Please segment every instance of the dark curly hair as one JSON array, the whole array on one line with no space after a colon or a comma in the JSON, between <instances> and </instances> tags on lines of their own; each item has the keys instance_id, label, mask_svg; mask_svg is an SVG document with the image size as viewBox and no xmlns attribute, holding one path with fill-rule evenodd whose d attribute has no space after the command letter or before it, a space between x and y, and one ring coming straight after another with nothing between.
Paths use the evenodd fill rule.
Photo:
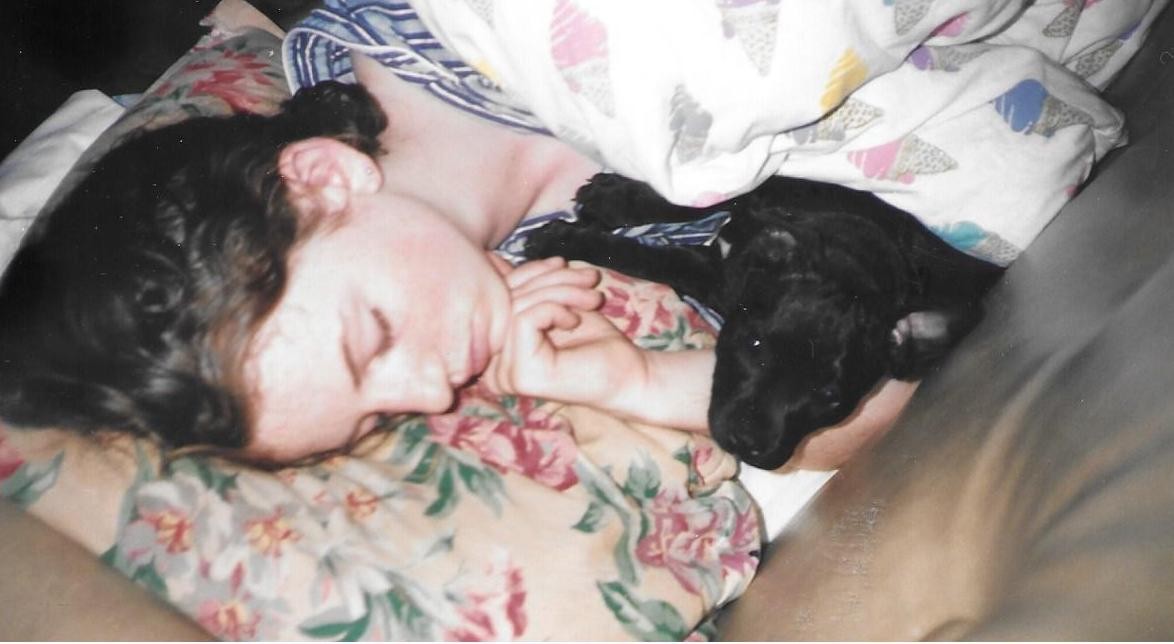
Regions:
<instances>
[{"instance_id":1,"label":"dark curly hair","mask_svg":"<svg viewBox=\"0 0 1174 644\"><path fill-rule=\"evenodd\" d=\"M289 251L311 231L312 219L297 217L277 168L279 151L291 142L317 136L333 137L373 156L379 152L377 138L388 122L376 102L361 86L327 82L296 93L276 116L242 115L196 118L135 136L103 156L84 180L52 211L42 215L0 280L0 417L17 426L65 426L84 432L113 429L156 438L169 447L199 445L237 449L248 442L248 410L239 372L249 338L284 292Z\"/></svg>"}]
</instances>

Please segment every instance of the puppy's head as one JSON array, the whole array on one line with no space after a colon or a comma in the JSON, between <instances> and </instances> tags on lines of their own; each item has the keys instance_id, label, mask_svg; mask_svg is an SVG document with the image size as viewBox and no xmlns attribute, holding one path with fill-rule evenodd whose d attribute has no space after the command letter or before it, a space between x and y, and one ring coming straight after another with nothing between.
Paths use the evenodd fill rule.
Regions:
<instances>
[{"instance_id":1,"label":"puppy's head","mask_svg":"<svg viewBox=\"0 0 1174 644\"><path fill-rule=\"evenodd\" d=\"M741 305L728 313L716 346L716 362L709 416L710 429L718 444L745 462L764 469L775 469L787 461L805 436L846 419L888 369L889 336L894 325L890 314L828 283L800 279L769 300Z\"/></svg>"}]
</instances>

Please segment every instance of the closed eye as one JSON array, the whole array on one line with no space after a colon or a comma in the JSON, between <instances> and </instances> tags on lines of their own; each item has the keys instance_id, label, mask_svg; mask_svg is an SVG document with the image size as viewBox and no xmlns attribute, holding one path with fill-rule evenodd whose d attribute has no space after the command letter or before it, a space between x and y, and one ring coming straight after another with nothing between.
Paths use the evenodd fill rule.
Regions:
<instances>
[{"instance_id":1,"label":"closed eye","mask_svg":"<svg viewBox=\"0 0 1174 644\"><path fill-rule=\"evenodd\" d=\"M379 308L370 308L365 314L361 314L355 324L344 324L344 332L341 344L341 353L354 387L358 389L371 362L388 351L392 347L393 338L391 326L385 314Z\"/></svg>"}]
</instances>

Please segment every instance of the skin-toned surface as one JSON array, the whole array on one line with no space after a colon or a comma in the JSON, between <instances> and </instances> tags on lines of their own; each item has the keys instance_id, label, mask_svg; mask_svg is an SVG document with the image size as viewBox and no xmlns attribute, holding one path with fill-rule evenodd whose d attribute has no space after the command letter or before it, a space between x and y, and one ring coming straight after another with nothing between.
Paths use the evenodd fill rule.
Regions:
<instances>
[{"instance_id":1,"label":"skin-toned surface","mask_svg":"<svg viewBox=\"0 0 1174 644\"><path fill-rule=\"evenodd\" d=\"M203 630L97 559L94 555L5 500L0 500L0 559L7 582L0 585L0 639L11 641L123 640L140 641L164 640L199 641L210 639Z\"/></svg>"}]
</instances>

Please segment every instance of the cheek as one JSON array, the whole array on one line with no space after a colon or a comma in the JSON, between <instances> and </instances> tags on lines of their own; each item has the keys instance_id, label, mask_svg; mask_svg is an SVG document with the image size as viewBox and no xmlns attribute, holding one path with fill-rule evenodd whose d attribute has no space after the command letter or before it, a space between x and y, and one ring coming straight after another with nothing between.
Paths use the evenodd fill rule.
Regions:
<instances>
[{"instance_id":1,"label":"cheek","mask_svg":"<svg viewBox=\"0 0 1174 644\"><path fill-rule=\"evenodd\" d=\"M307 341L316 337L331 337L316 335L309 317L284 314L265 326L251 350L252 354L244 369L253 418L249 452L277 460L289 460L341 445L349 438L349 425L345 422L347 407L354 405L348 396L349 382L339 370L339 358L330 356L328 348L332 343Z\"/></svg>"}]
</instances>

